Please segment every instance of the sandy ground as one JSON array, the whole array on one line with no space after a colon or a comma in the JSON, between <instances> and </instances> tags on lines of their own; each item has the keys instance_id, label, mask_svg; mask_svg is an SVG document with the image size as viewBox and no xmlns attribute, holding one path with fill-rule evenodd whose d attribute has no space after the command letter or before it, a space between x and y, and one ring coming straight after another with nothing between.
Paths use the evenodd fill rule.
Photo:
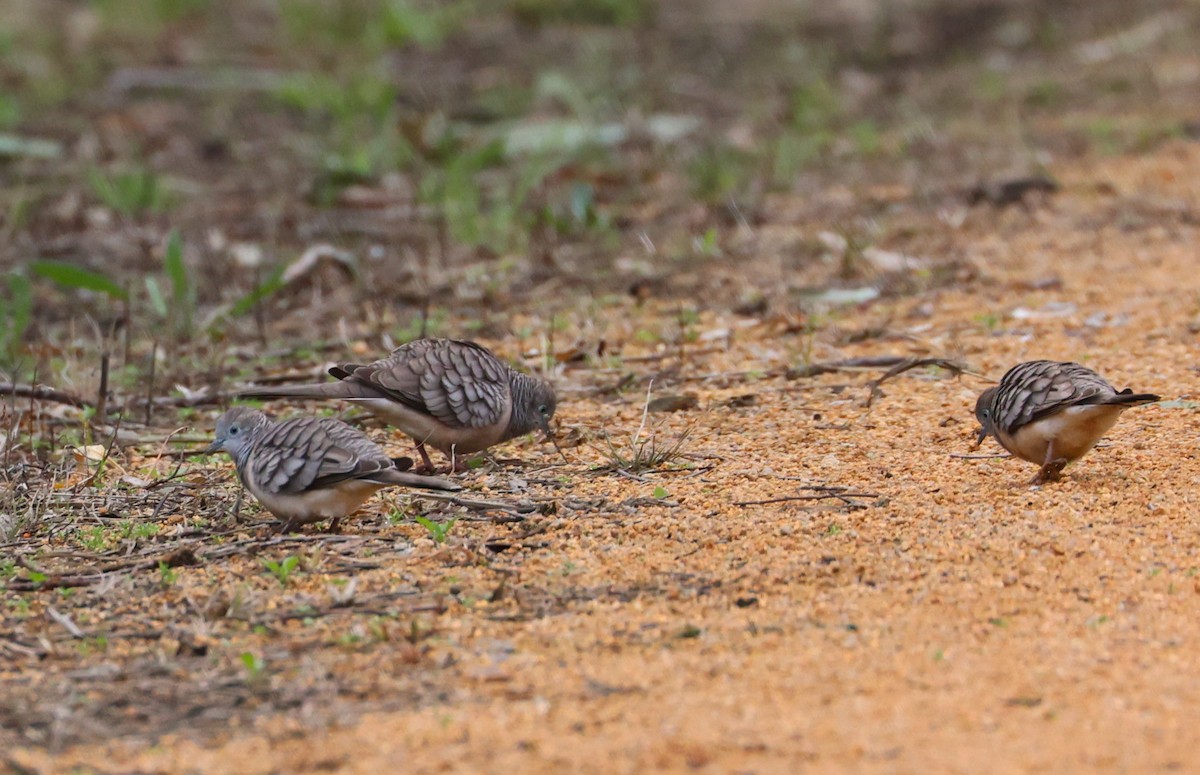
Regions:
<instances>
[{"instance_id":1,"label":"sandy ground","mask_svg":"<svg viewBox=\"0 0 1200 775\"><path fill-rule=\"evenodd\" d=\"M499 575L418 542L410 570L482 592L436 616L436 638L417 656L399 639L347 654L335 647L297 652L294 659L329 670L352 669L376 685L421 686L420 699L324 726L303 705L244 724L233 715L228 731L193 735L184 727L150 744L139 736L48 753L39 747L9 751L9 765L52 773L80 766L108 772L740 772L1129 772L1200 769L1194 734L1200 719L1200 601L1195 392L1200 285L1196 259L1200 145L1178 142L1140 159L1107 160L1082 169L1056 170L1064 190L1039 207L972 210L946 244L978 273L971 284L838 313L843 329L890 320L889 336L846 346L820 340L814 358L914 354L959 357L991 378L1025 358L1079 359L1122 387L1159 393L1172 402L1129 411L1099 448L1050 486L1028 488L1035 467L997 454L993 441L970 457L973 401L986 382L930 369L896 377L867 408L867 373L834 373L810 379L696 380L686 387L700 396L700 410L669 415L667 429L696 428L689 451L714 457L697 470L644 477L578 476L569 483L571 496L623 502L622 508L563 510L539 537L545 544L499 560L511 571L504 594L484 599ZM694 365L697 374L776 368L786 354L766 326L739 330L729 349ZM637 427L642 400L601 401L568 391L559 411L565 426ZM743 502L812 494L816 485L848 487L860 509L836 499L739 506ZM758 398L752 406L729 407L728 398L751 392Z\"/></svg>"}]
</instances>

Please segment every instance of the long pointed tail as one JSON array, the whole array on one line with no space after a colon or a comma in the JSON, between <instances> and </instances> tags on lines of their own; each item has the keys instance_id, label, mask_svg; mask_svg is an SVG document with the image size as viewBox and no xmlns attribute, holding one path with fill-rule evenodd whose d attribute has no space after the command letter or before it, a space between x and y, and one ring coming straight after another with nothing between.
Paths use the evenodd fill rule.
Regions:
<instances>
[{"instance_id":1,"label":"long pointed tail","mask_svg":"<svg viewBox=\"0 0 1200 775\"><path fill-rule=\"evenodd\" d=\"M1137 406L1157 402L1161 400L1161 396L1147 393L1134 394L1130 388L1126 388L1120 392L1109 401L1110 404L1119 404L1125 406Z\"/></svg>"},{"instance_id":2,"label":"long pointed tail","mask_svg":"<svg viewBox=\"0 0 1200 775\"><path fill-rule=\"evenodd\" d=\"M387 469L369 477L371 481L388 484L425 489L451 491L458 491L464 489L461 485L442 478L411 473L394 469Z\"/></svg>"},{"instance_id":3,"label":"long pointed tail","mask_svg":"<svg viewBox=\"0 0 1200 775\"><path fill-rule=\"evenodd\" d=\"M320 384L272 386L265 386L247 389L239 392L236 396L243 398L274 399L279 398L325 398L348 399L359 397L354 385L341 382L332 382Z\"/></svg>"}]
</instances>

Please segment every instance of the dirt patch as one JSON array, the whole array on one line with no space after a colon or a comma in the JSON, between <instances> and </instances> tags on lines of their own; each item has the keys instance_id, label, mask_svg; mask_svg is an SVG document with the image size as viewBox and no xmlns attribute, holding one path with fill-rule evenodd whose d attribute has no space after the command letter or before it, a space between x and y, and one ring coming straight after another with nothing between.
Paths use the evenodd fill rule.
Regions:
<instances>
[{"instance_id":1,"label":"dirt patch","mask_svg":"<svg viewBox=\"0 0 1200 775\"><path fill-rule=\"evenodd\" d=\"M969 769L1000 751L1012 769L1136 769L1186 766L1195 759L1183 710L1193 693L1197 541L1189 486L1199 473L1194 450L1192 251L1200 149L1181 142L1141 159L1059 171L1065 190L1039 209L970 210L954 238L981 276L974 286L838 312L847 329L890 319L881 337L852 345L820 341L820 358L952 353L993 377L1021 358L1082 359L1122 386L1161 393L1169 402L1126 414L1105 445L1071 468L1063 483L1029 490L1030 466L1008 458L966 456L979 379L913 371L886 383L868 410L867 376L837 373L797 380L744 374L780 368L800 343L763 325L739 327L729 346L685 356L671 376L697 395L700 408L652 417L655 433L692 429L686 457L660 470L625 476L592 472L606 458L588 444L567 450L566 464L539 447L521 446L526 466L465 476L481 492L551 504L550 512L501 523L463 519L440 548L409 522L389 526L374 507L342 535L228 539L252 546L180 571L154 615L170 633L119 634L129 623L116 601L160 582L144 572L122 580L124 593L84 589L69 603L51 589L34 595L13 637L39 654L10 660L5 703L12 766L55 769L109 761L120 769L238 771L275 769L373 771L403 759L414 771L519 769L523 771L782 770L804 761L825 769ZM645 403L642 388L601 399L569 368L563 378L565 429L596 439L607 429L637 428ZM45 615L53 605L87 632L111 632L108 652L81 659L78 640ZM306 562L287 588L264 572L251 554L301 553ZM734 505L814 493L813 486L850 488L854 498ZM206 617L204 605L223 590L242 597L243 612ZM353 602L337 609L331 579L349 577L358 585ZM70 742L136 729L129 742L73 747ZM736 319L702 315L701 330L716 330ZM53 758L21 740L65 749ZM241 663L245 652L262 659L258 670Z\"/></svg>"},{"instance_id":2,"label":"dirt patch","mask_svg":"<svg viewBox=\"0 0 1200 775\"><path fill-rule=\"evenodd\" d=\"M269 3L223 19L222 0L194 0L114 28L101 5L19 4L29 28L55 30L51 54L90 40L70 68L19 38L0 75L35 117L12 124L23 156L1 168L4 237L18 258L0 279L1 395L0 585L0 763L15 771L343 771L700 772L887 771L1186 770L1195 766L1191 711L1198 688L1195 454L1199 144L1193 142L1198 74L1192 7L1009 3L923 4L891 18L849 1L800 20L766 1L732 21L711 3L667 4L634 22L552 21L536 2L466 20L422 7L423 41L362 38L361 16L321 16L337 3L296 3L309 16L282 19ZM229 460L196 456L217 412L244 381L313 379L328 361L375 356L421 331L476 338L558 386L559 447L520 438L458 478L466 489L457 503L397 492L375 498L340 530L279 535L253 502L240 503ZM1058 484L1028 489L1033 469L990 444L971 452L974 397L1013 363L1030 358L1078 359L1122 387L1164 395L1163 403L1133 410ZM490 135L565 121L580 131L630 131L616 145L558 154L546 170L527 157L498 157ZM28 87L36 63L106 89L58 100ZM335 410L397 454L412 454L409 441L345 407L273 404L281 413ZM699 119L686 139L664 143L650 117ZM244 81L230 92L206 65L233 52ZM98 272L61 281L38 258ZM55 158L28 138L61 141Z\"/></svg>"}]
</instances>

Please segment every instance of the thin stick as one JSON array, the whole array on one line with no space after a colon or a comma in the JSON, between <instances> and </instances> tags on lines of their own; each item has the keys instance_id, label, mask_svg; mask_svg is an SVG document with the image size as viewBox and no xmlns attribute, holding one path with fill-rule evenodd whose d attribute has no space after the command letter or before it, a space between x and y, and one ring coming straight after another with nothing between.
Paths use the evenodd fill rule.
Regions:
<instances>
[{"instance_id":1,"label":"thin stick","mask_svg":"<svg viewBox=\"0 0 1200 775\"><path fill-rule=\"evenodd\" d=\"M639 438L645 427L648 416L648 410L653 383L653 378L648 382L647 393L640 424L630 443L630 452L634 453L634 446Z\"/></svg>"},{"instance_id":2,"label":"thin stick","mask_svg":"<svg viewBox=\"0 0 1200 775\"><path fill-rule=\"evenodd\" d=\"M418 493L413 493L413 497L427 498L475 510L498 510L516 514L525 514L537 511L537 506L533 504L515 504L498 501L476 500L432 492L422 491Z\"/></svg>"},{"instance_id":3,"label":"thin stick","mask_svg":"<svg viewBox=\"0 0 1200 775\"><path fill-rule=\"evenodd\" d=\"M126 294L123 305L124 344L123 346L122 367L127 367L129 363L132 335L132 322L131 301L130 284L127 282L125 286Z\"/></svg>"},{"instance_id":4,"label":"thin stick","mask_svg":"<svg viewBox=\"0 0 1200 775\"><path fill-rule=\"evenodd\" d=\"M34 408L33 401L41 400L64 404L80 408L89 408L93 405L84 399L62 390L43 385L26 385L10 383L0 383L0 393L16 396L31 398L29 411L33 412Z\"/></svg>"},{"instance_id":5,"label":"thin stick","mask_svg":"<svg viewBox=\"0 0 1200 775\"><path fill-rule=\"evenodd\" d=\"M157 341L153 339L150 355L150 366L148 371L146 395L145 414L144 425L149 426L151 422L151 411L153 404L152 398L157 358Z\"/></svg>"},{"instance_id":6,"label":"thin stick","mask_svg":"<svg viewBox=\"0 0 1200 775\"><path fill-rule=\"evenodd\" d=\"M838 499L850 503L847 499L857 497L861 498L878 497L869 493L818 493L820 494L806 495L784 496L767 499L735 502L733 505L741 507L756 505L764 505L787 502L800 501L812 501L830 499Z\"/></svg>"},{"instance_id":7,"label":"thin stick","mask_svg":"<svg viewBox=\"0 0 1200 775\"><path fill-rule=\"evenodd\" d=\"M110 359L110 353L107 348L107 341L106 346L101 355L101 369L100 382L94 417L101 421L105 417L107 406L107 398L109 377Z\"/></svg>"},{"instance_id":8,"label":"thin stick","mask_svg":"<svg viewBox=\"0 0 1200 775\"><path fill-rule=\"evenodd\" d=\"M254 314L256 329L261 346L265 349L267 345L265 308L265 299L263 294L256 294L256 298L254 304ZM258 289L262 287L262 273L260 264L255 264L255 288Z\"/></svg>"},{"instance_id":9,"label":"thin stick","mask_svg":"<svg viewBox=\"0 0 1200 775\"><path fill-rule=\"evenodd\" d=\"M69 616L61 613L51 606L47 610L48 616L62 626L76 639L82 639L86 637L82 630L75 624Z\"/></svg>"}]
</instances>

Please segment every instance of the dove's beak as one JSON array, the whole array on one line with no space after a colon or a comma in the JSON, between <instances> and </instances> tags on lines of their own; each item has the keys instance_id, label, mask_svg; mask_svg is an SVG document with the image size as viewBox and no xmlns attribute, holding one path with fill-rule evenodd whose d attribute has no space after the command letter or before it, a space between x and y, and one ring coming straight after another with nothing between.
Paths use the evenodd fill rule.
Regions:
<instances>
[{"instance_id":1,"label":"dove's beak","mask_svg":"<svg viewBox=\"0 0 1200 775\"><path fill-rule=\"evenodd\" d=\"M990 433L986 427L981 425L977 433L972 449L978 449Z\"/></svg>"},{"instance_id":2,"label":"dove's beak","mask_svg":"<svg viewBox=\"0 0 1200 775\"><path fill-rule=\"evenodd\" d=\"M544 440L552 443L555 449L558 453L565 463L569 462L558 443L556 435L551 428L548 419L541 424L541 430L545 433Z\"/></svg>"},{"instance_id":3,"label":"dove's beak","mask_svg":"<svg viewBox=\"0 0 1200 775\"><path fill-rule=\"evenodd\" d=\"M204 449L203 454L213 454L222 451L223 445L219 440L214 440L209 446Z\"/></svg>"}]
</instances>

